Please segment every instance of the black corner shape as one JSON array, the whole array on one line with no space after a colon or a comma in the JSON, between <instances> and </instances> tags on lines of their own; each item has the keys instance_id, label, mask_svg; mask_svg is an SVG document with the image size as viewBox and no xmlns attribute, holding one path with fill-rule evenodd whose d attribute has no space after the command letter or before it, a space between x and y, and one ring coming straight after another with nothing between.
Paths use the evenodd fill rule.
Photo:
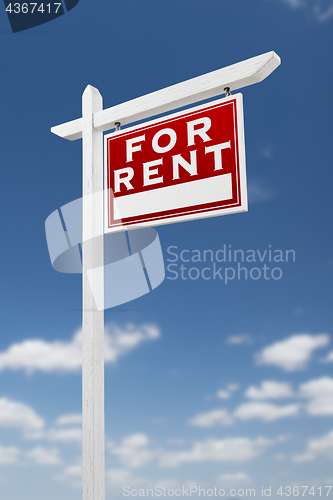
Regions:
<instances>
[{"instance_id":1,"label":"black corner shape","mask_svg":"<svg viewBox=\"0 0 333 500\"><path fill-rule=\"evenodd\" d=\"M63 0L65 1L65 5L68 12L69 11L75 7L79 2L79 0Z\"/></svg>"},{"instance_id":2,"label":"black corner shape","mask_svg":"<svg viewBox=\"0 0 333 500\"><path fill-rule=\"evenodd\" d=\"M65 1L65 7L67 11L73 9L79 2L79 0L53 0L20 1L14 0L15 1L3 0L13 33L15 33L38 26L53 20L65 14L65 10L63 4Z\"/></svg>"}]
</instances>

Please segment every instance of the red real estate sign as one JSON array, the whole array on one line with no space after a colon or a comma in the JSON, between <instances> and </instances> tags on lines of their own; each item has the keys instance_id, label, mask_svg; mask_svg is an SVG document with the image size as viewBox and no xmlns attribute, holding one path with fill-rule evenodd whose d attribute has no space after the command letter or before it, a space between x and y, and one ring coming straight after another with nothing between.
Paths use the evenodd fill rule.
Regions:
<instances>
[{"instance_id":1,"label":"red real estate sign","mask_svg":"<svg viewBox=\"0 0 333 500\"><path fill-rule=\"evenodd\" d=\"M105 136L105 233L171 223L246 211L247 205L243 111L242 94L237 94L217 101L120 131L116 131Z\"/></svg>"}]
</instances>

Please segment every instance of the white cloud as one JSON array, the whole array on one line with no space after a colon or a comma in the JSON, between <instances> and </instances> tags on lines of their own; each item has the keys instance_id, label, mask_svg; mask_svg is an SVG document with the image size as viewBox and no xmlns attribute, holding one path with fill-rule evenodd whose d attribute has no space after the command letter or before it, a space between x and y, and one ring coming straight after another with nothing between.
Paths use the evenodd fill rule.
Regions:
<instances>
[{"instance_id":1,"label":"white cloud","mask_svg":"<svg viewBox=\"0 0 333 500\"><path fill-rule=\"evenodd\" d=\"M113 488L118 489L122 489L124 486L129 485L133 488L137 488L141 486L145 486L148 482L146 478L133 475L132 471L124 469L113 469L106 471L106 478L109 485Z\"/></svg>"},{"instance_id":2,"label":"white cloud","mask_svg":"<svg viewBox=\"0 0 333 500\"><path fill-rule=\"evenodd\" d=\"M10 400L10 399L4 397L0 399L0 426L7 428L14 428L19 429L25 431L33 431L41 429L44 425L43 419L39 416L36 413L32 408L22 403Z\"/></svg>"},{"instance_id":3,"label":"white cloud","mask_svg":"<svg viewBox=\"0 0 333 500\"><path fill-rule=\"evenodd\" d=\"M108 447L112 454L117 456L121 462L127 466L137 468L145 465L151 461L155 457L157 452L148 448L149 442L148 437L144 434L137 433L129 436L125 438L121 441L119 445L112 443L108 443Z\"/></svg>"},{"instance_id":4,"label":"white cloud","mask_svg":"<svg viewBox=\"0 0 333 500\"><path fill-rule=\"evenodd\" d=\"M259 437L252 440L248 438L232 438L219 440L212 438L203 441L195 442L192 448L187 451L165 452L160 456L160 465L166 467L176 467L184 463L205 462L240 462L247 461L263 453L266 449L274 441Z\"/></svg>"},{"instance_id":5,"label":"white cloud","mask_svg":"<svg viewBox=\"0 0 333 500\"><path fill-rule=\"evenodd\" d=\"M333 394L333 378L327 377L321 377L323 378L315 379L311 380L305 383L301 384L299 388L301 396L311 398L316 397L325 396L329 394Z\"/></svg>"},{"instance_id":6,"label":"white cloud","mask_svg":"<svg viewBox=\"0 0 333 500\"><path fill-rule=\"evenodd\" d=\"M140 326L137 326L130 324L123 329L114 325L110 332L105 335L105 362L116 362L119 357L125 355L143 342L160 338L161 334L157 326L148 324L144 324Z\"/></svg>"},{"instance_id":7,"label":"white cloud","mask_svg":"<svg viewBox=\"0 0 333 500\"><path fill-rule=\"evenodd\" d=\"M129 480L132 475L126 468L140 468L146 465L153 460L158 463L160 467L176 467L184 463L205 462L244 462L256 457L265 452L268 446L274 444L276 440L268 439L261 437L255 439L251 439L243 437L238 438L222 439L221 440L212 438L202 441L194 442L191 448L187 450L178 448L184 443L177 443L178 449L171 450L163 448L153 448L149 439L145 434L133 434L123 439L119 444L112 442L107 443L107 449L118 458L125 468L117 469L110 476L115 482Z\"/></svg>"},{"instance_id":8,"label":"white cloud","mask_svg":"<svg viewBox=\"0 0 333 500\"><path fill-rule=\"evenodd\" d=\"M233 424L237 420L245 421L255 419L268 422L283 418L292 417L297 417L303 408L311 416L328 416L333 415L333 378L327 377L311 380L300 385L297 393L294 393L289 383L278 382L273 380L267 381L263 381L259 387L251 386L245 391L245 396L255 401L243 403L232 412L230 412L224 408L216 409L208 412L200 413L196 415L187 422L191 425L206 428L216 426L225 426ZM296 403L287 405L278 405L260 400L290 398L291 397L309 399L305 404Z\"/></svg>"},{"instance_id":9,"label":"white cloud","mask_svg":"<svg viewBox=\"0 0 333 500\"><path fill-rule=\"evenodd\" d=\"M263 158L268 159L272 158L273 154L273 146L270 144L265 145L267 146L262 147L260 153Z\"/></svg>"},{"instance_id":10,"label":"white cloud","mask_svg":"<svg viewBox=\"0 0 333 500\"><path fill-rule=\"evenodd\" d=\"M282 434L277 437L277 442L281 443L285 443L286 442L292 437L290 434Z\"/></svg>"},{"instance_id":11,"label":"white cloud","mask_svg":"<svg viewBox=\"0 0 333 500\"><path fill-rule=\"evenodd\" d=\"M289 6L293 8L297 8L305 5L305 4L304 0L283 0L284 2L285 3L289 5Z\"/></svg>"},{"instance_id":12,"label":"white cloud","mask_svg":"<svg viewBox=\"0 0 333 500\"><path fill-rule=\"evenodd\" d=\"M57 448L47 449L40 447L36 447L25 454L26 457L34 462L39 465L58 465L62 463L62 462L59 456L59 451Z\"/></svg>"},{"instance_id":13,"label":"white cloud","mask_svg":"<svg viewBox=\"0 0 333 500\"><path fill-rule=\"evenodd\" d=\"M216 396L219 399L226 400L230 398L230 392L226 390L222 389L217 391Z\"/></svg>"},{"instance_id":14,"label":"white cloud","mask_svg":"<svg viewBox=\"0 0 333 500\"><path fill-rule=\"evenodd\" d=\"M14 447L6 447L0 446L0 464L14 464L21 463L27 465L57 465L61 464L61 459L59 455L59 451L55 448L51 449L47 449L42 447L36 447L32 449L27 451Z\"/></svg>"},{"instance_id":15,"label":"white cloud","mask_svg":"<svg viewBox=\"0 0 333 500\"><path fill-rule=\"evenodd\" d=\"M249 203L252 204L260 203L264 202L269 201L275 197L275 193L261 182L257 181L249 181L248 184L248 193Z\"/></svg>"},{"instance_id":16,"label":"white cloud","mask_svg":"<svg viewBox=\"0 0 333 500\"><path fill-rule=\"evenodd\" d=\"M293 461L298 463L303 462L315 460L317 458L321 457L328 458L333 460L333 430L327 434L323 436L317 438L313 438L308 441L307 448L303 454L294 456Z\"/></svg>"},{"instance_id":17,"label":"white cloud","mask_svg":"<svg viewBox=\"0 0 333 500\"><path fill-rule=\"evenodd\" d=\"M231 392L233 392L239 389L240 385L236 383L232 383L227 385L227 390Z\"/></svg>"},{"instance_id":18,"label":"white cloud","mask_svg":"<svg viewBox=\"0 0 333 500\"><path fill-rule=\"evenodd\" d=\"M284 340L275 343L265 348L255 356L257 365L274 365L287 371L293 371L305 369L310 360L313 351L319 348L328 346L330 339L329 335L325 334L318 335L302 334L294 335Z\"/></svg>"},{"instance_id":19,"label":"white cloud","mask_svg":"<svg viewBox=\"0 0 333 500\"><path fill-rule=\"evenodd\" d=\"M75 372L80 370L82 363L82 333L78 330L70 341L60 341L48 342L42 339L29 339L22 342L11 345L8 349L0 354L0 370L8 369L15 370L25 370L28 374L38 370L46 372ZM145 324L138 326L129 324L123 328L113 325L106 326L105 337L105 362L115 363L119 357L124 356L143 342L160 338L160 330L154 325Z\"/></svg>"},{"instance_id":20,"label":"white cloud","mask_svg":"<svg viewBox=\"0 0 333 500\"><path fill-rule=\"evenodd\" d=\"M9 369L14 370L18 370L22 369L29 373L39 370L46 372L59 371L76 371L80 368L82 356L81 355L81 332L77 332L69 342L59 341L49 342L39 339L26 340L20 343L13 344L5 351L0 354L0 370Z\"/></svg>"},{"instance_id":21,"label":"white cloud","mask_svg":"<svg viewBox=\"0 0 333 500\"><path fill-rule=\"evenodd\" d=\"M262 381L261 387L250 386L245 392L245 397L252 399L271 399L288 398L293 396L293 392L291 387L289 383L278 382L273 380Z\"/></svg>"},{"instance_id":22,"label":"white cloud","mask_svg":"<svg viewBox=\"0 0 333 500\"><path fill-rule=\"evenodd\" d=\"M233 419L231 415L227 411L223 409L219 409L208 412L199 414L194 417L190 419L188 423L193 426L204 427L211 427L216 425L225 426L229 425L233 423Z\"/></svg>"},{"instance_id":23,"label":"white cloud","mask_svg":"<svg viewBox=\"0 0 333 500\"><path fill-rule=\"evenodd\" d=\"M65 481L69 480L71 485L76 488L82 489L82 469L81 464L77 464L66 467L61 474L55 477L55 479L61 481Z\"/></svg>"},{"instance_id":24,"label":"white cloud","mask_svg":"<svg viewBox=\"0 0 333 500\"><path fill-rule=\"evenodd\" d=\"M290 8L303 10L310 13L319 22L324 22L328 20L333 17L333 5L331 0L279 0L283 3L289 6Z\"/></svg>"},{"instance_id":25,"label":"white cloud","mask_svg":"<svg viewBox=\"0 0 333 500\"><path fill-rule=\"evenodd\" d=\"M13 464L17 463L18 460L21 453L21 452L18 448L12 447L6 447L0 446L0 464Z\"/></svg>"},{"instance_id":26,"label":"white cloud","mask_svg":"<svg viewBox=\"0 0 333 500\"><path fill-rule=\"evenodd\" d=\"M76 414L68 414L62 415L58 417L55 423L59 426L66 425L73 425L71 424L77 425L81 425L82 421L82 416L81 412Z\"/></svg>"},{"instance_id":27,"label":"white cloud","mask_svg":"<svg viewBox=\"0 0 333 500\"><path fill-rule=\"evenodd\" d=\"M224 399L222 400L230 399L232 393L239 389L239 385L237 384L228 384L226 388L225 389L221 389L217 391L216 396L219 399Z\"/></svg>"},{"instance_id":28,"label":"white cloud","mask_svg":"<svg viewBox=\"0 0 333 500\"><path fill-rule=\"evenodd\" d=\"M81 442L82 433L81 428L67 428L65 429L51 429L46 432L44 438L50 441L70 442L71 441L77 442Z\"/></svg>"},{"instance_id":29,"label":"white cloud","mask_svg":"<svg viewBox=\"0 0 333 500\"><path fill-rule=\"evenodd\" d=\"M286 417L297 416L299 412L300 406L296 404L284 406L279 406L272 404L268 403L256 402L246 403L239 406L234 413L235 417L241 420L259 419L265 421L271 421Z\"/></svg>"},{"instance_id":30,"label":"white cloud","mask_svg":"<svg viewBox=\"0 0 333 500\"><path fill-rule=\"evenodd\" d=\"M27 439L36 440L46 440L52 442L62 442L66 443L71 442L76 442L81 443L81 437L82 433L81 428L77 428L73 427L73 428L56 429L50 428L52 429L38 431L30 432L25 433L24 437Z\"/></svg>"},{"instance_id":31,"label":"white cloud","mask_svg":"<svg viewBox=\"0 0 333 500\"><path fill-rule=\"evenodd\" d=\"M152 423L155 425L162 425L166 423L167 422L166 418L162 417L156 417L152 419Z\"/></svg>"},{"instance_id":32,"label":"white cloud","mask_svg":"<svg viewBox=\"0 0 333 500\"><path fill-rule=\"evenodd\" d=\"M113 469L106 471L106 475L107 485L115 489L120 489L122 490L124 486L137 489L153 489L158 486L163 488L170 489L168 488L174 489L180 487L178 481L171 479L155 479L153 480L149 478L136 475L135 476L131 470L123 469ZM152 496L150 491L147 496ZM146 496L138 494L137 496Z\"/></svg>"},{"instance_id":33,"label":"white cloud","mask_svg":"<svg viewBox=\"0 0 333 500\"><path fill-rule=\"evenodd\" d=\"M64 470L64 473L69 476L74 476L81 477L82 475L82 469L81 465L77 464L78 465L71 465Z\"/></svg>"},{"instance_id":34,"label":"white cloud","mask_svg":"<svg viewBox=\"0 0 333 500\"><path fill-rule=\"evenodd\" d=\"M243 472L239 472L237 473L227 473L217 476L217 483L222 487L229 486L227 487L238 485L239 483L243 483L246 482L248 486L250 480L250 476L247 474Z\"/></svg>"},{"instance_id":35,"label":"white cloud","mask_svg":"<svg viewBox=\"0 0 333 500\"><path fill-rule=\"evenodd\" d=\"M185 440L182 438L171 438L167 440L167 445L172 446L183 446L185 444Z\"/></svg>"},{"instance_id":36,"label":"white cloud","mask_svg":"<svg viewBox=\"0 0 333 500\"><path fill-rule=\"evenodd\" d=\"M253 340L251 336L251 335L244 333L246 334L233 335L227 338L226 340L226 344L234 345L251 344Z\"/></svg>"},{"instance_id":37,"label":"white cloud","mask_svg":"<svg viewBox=\"0 0 333 500\"><path fill-rule=\"evenodd\" d=\"M299 392L301 397L309 398L311 400L306 407L307 413L314 416L324 416L333 415L333 378L327 377L322 377L322 378L311 380L306 383L300 385Z\"/></svg>"},{"instance_id":38,"label":"white cloud","mask_svg":"<svg viewBox=\"0 0 333 500\"><path fill-rule=\"evenodd\" d=\"M266 422L292 416L297 416L301 407L299 404L295 404L280 406L265 402L246 402L237 407L235 411L231 413L227 410L222 408L203 413L199 413L189 420L188 423L193 426L202 427L225 426L233 424L236 419L244 421L252 419L258 419ZM261 388L252 387L248 388L245 394L248 398L259 399L288 397L293 395L290 385L273 381L263 381Z\"/></svg>"},{"instance_id":39,"label":"white cloud","mask_svg":"<svg viewBox=\"0 0 333 500\"><path fill-rule=\"evenodd\" d=\"M323 361L328 363L333 362L333 351L331 351L326 357Z\"/></svg>"},{"instance_id":40,"label":"white cloud","mask_svg":"<svg viewBox=\"0 0 333 500\"><path fill-rule=\"evenodd\" d=\"M314 14L316 18L319 22L323 22L327 21L333 17L333 4L330 4L326 9L319 6L320 5L315 5L313 9Z\"/></svg>"},{"instance_id":41,"label":"white cloud","mask_svg":"<svg viewBox=\"0 0 333 500\"><path fill-rule=\"evenodd\" d=\"M69 477L81 477L82 475L82 468L80 464L76 464L76 465L69 466L65 468L63 472L64 474L65 475Z\"/></svg>"}]
</instances>

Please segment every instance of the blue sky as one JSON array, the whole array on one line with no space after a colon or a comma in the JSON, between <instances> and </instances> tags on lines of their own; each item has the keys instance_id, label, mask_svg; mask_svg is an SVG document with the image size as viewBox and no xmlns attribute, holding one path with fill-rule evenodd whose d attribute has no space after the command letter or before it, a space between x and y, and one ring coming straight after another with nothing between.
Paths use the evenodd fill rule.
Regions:
<instances>
[{"instance_id":1,"label":"blue sky","mask_svg":"<svg viewBox=\"0 0 333 500\"><path fill-rule=\"evenodd\" d=\"M165 281L154 291L123 306L105 311L107 346L105 372L107 498L123 498L122 487L145 488L159 485L176 488L192 484L206 488L257 488L271 486L274 499L279 486L297 485L320 486L333 485L333 377L331 189L332 177L331 137L332 133L331 61L333 5L330 0L254 0L100 1L82 0L70 13L46 25L12 35L4 7L0 13L1 105L1 201L2 241L0 370L0 496L5 500L80 499L80 452L81 377L80 373L81 277L56 273L50 264L44 232L45 219L56 209L81 196L81 141L67 142L50 133L51 126L81 117L81 94L88 83L100 89L105 108L274 49L282 59L282 64L265 82L243 89L249 206L247 213L157 227L167 267L178 256L176 264L203 270L204 262L181 262L181 250L217 251L224 248L248 250L295 250L295 260L273 264L282 270L282 279L234 280L175 279L167 268ZM248 270L262 263L247 263Z\"/></svg>"}]
</instances>

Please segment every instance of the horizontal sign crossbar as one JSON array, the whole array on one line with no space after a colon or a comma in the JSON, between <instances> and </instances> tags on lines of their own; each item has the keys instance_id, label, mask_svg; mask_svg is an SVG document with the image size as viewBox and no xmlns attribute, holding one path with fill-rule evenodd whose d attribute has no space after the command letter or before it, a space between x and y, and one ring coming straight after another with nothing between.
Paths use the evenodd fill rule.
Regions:
<instances>
[{"instance_id":1,"label":"horizontal sign crossbar","mask_svg":"<svg viewBox=\"0 0 333 500\"><path fill-rule=\"evenodd\" d=\"M95 113L93 117L94 128L100 131L106 131L115 127L115 123L120 122L122 126L128 124L191 104L223 94L225 87L235 90L260 82L272 73L280 64L280 57L272 51L235 64L174 85L112 107ZM82 137L82 118L74 120L51 128L51 132L63 138L73 141Z\"/></svg>"}]
</instances>

